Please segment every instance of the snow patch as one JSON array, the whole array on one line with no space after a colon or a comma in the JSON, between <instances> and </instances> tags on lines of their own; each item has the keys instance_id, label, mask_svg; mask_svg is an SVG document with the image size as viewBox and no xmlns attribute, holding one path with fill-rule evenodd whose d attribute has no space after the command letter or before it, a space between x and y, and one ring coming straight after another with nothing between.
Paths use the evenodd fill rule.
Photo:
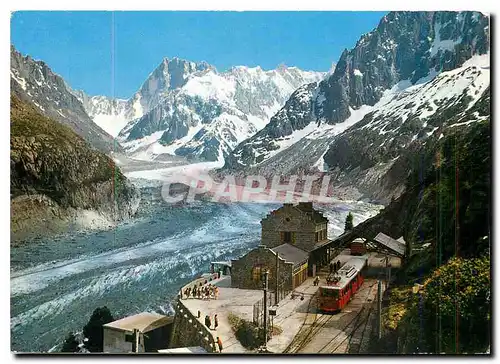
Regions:
<instances>
[{"instance_id":1,"label":"snow patch","mask_svg":"<svg viewBox=\"0 0 500 364\"><path fill-rule=\"evenodd\" d=\"M25 92L26 90L26 80L23 78L17 75L17 71L16 69L14 73L11 69L11 77L17 82L18 82L21 87Z\"/></svg>"},{"instance_id":2,"label":"snow patch","mask_svg":"<svg viewBox=\"0 0 500 364\"><path fill-rule=\"evenodd\" d=\"M143 115L143 108L141 102L141 96L138 92L136 95L137 95L135 99L132 107L134 112L132 120L133 119L137 119L142 117Z\"/></svg>"},{"instance_id":3,"label":"snow patch","mask_svg":"<svg viewBox=\"0 0 500 364\"><path fill-rule=\"evenodd\" d=\"M100 127L109 134L115 138L116 138L122 129L126 126L128 122L123 114L114 115L104 114L98 114L94 116L93 121Z\"/></svg>"},{"instance_id":4,"label":"snow patch","mask_svg":"<svg viewBox=\"0 0 500 364\"><path fill-rule=\"evenodd\" d=\"M451 40L441 40L440 32L442 25L441 23L437 22L436 21L434 30L435 34L434 40L433 42L430 49L430 57L434 57L440 50L445 51L447 50L452 52L456 45L460 43L462 39L461 37L456 40L457 41Z\"/></svg>"},{"instance_id":5,"label":"snow patch","mask_svg":"<svg viewBox=\"0 0 500 364\"><path fill-rule=\"evenodd\" d=\"M363 73L358 69L354 69L354 72L353 72L355 76L362 77L363 77Z\"/></svg>"},{"instance_id":6,"label":"snow patch","mask_svg":"<svg viewBox=\"0 0 500 364\"><path fill-rule=\"evenodd\" d=\"M321 156L316 163L313 164L313 167L317 168L320 172L328 172L328 166L324 160L324 157L328 150L325 150L325 151Z\"/></svg>"},{"instance_id":7,"label":"snow patch","mask_svg":"<svg viewBox=\"0 0 500 364\"><path fill-rule=\"evenodd\" d=\"M435 71L413 85L407 80L401 82L385 93L375 108L374 120L361 128L379 129L379 134L385 134L389 132L394 132L398 129L384 130L388 123L387 118L401 118L401 123L405 122L410 115L418 115L423 121L423 127L426 126L426 119L433 115L444 101L448 106L460 101L465 93L471 100L467 108L471 108L483 94L490 84L489 56L485 55L474 57L467 61L463 66L453 70L441 73L432 78Z\"/></svg>"},{"instance_id":8,"label":"snow patch","mask_svg":"<svg viewBox=\"0 0 500 364\"><path fill-rule=\"evenodd\" d=\"M193 77L184 85L183 90L184 93L192 96L197 96L207 101L211 99L216 99L230 104L235 93L235 87L233 83L221 76L211 71L200 77Z\"/></svg>"}]
</instances>

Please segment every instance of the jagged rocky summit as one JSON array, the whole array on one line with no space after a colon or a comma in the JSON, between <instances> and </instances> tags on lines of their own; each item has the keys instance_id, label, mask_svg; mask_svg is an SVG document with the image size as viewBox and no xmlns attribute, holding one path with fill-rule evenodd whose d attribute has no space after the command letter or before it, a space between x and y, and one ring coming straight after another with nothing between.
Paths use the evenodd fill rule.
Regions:
<instances>
[{"instance_id":1,"label":"jagged rocky summit","mask_svg":"<svg viewBox=\"0 0 500 364\"><path fill-rule=\"evenodd\" d=\"M122 100L98 96L90 97L79 91L75 91L88 113L96 123L118 139L128 153L135 158L150 160L165 154L182 156L187 158L222 162L227 155L238 143L249 137L265 126L273 114L281 107L294 90L304 84L321 80L325 73L303 71L295 67L289 67L282 65L275 70L265 71L259 67L251 68L243 66L234 67L225 72L219 72L212 66L204 62L197 63L175 58L171 59L165 58L130 99Z\"/></svg>"},{"instance_id":2,"label":"jagged rocky summit","mask_svg":"<svg viewBox=\"0 0 500 364\"><path fill-rule=\"evenodd\" d=\"M373 198L385 202L401 194L408 171L404 160L424 146L427 138L441 138L448 128L489 118L490 89L489 48L489 16L476 12L391 12L382 18L376 29L360 38L353 49L344 51L336 65L334 72L317 84L311 83L298 88L263 129L237 146L226 158L224 173L244 172L250 174L288 174L307 171L319 171L331 174L340 194L344 193L349 198Z\"/></svg>"}]
</instances>

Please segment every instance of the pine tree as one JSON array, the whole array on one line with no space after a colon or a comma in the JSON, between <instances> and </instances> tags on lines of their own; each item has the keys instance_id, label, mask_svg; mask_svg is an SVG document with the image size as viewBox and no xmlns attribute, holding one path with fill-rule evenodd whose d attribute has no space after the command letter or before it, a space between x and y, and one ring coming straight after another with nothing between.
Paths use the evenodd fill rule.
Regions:
<instances>
[{"instance_id":1,"label":"pine tree","mask_svg":"<svg viewBox=\"0 0 500 364\"><path fill-rule=\"evenodd\" d=\"M110 322L115 321L109 309L106 306L95 309L88 323L84 326L83 331L84 337L89 340L85 343L85 347L91 352L103 352L103 325Z\"/></svg>"},{"instance_id":2,"label":"pine tree","mask_svg":"<svg viewBox=\"0 0 500 364\"><path fill-rule=\"evenodd\" d=\"M345 225L345 232L350 231L353 229L353 216L351 212L350 211L346 218Z\"/></svg>"},{"instance_id":3,"label":"pine tree","mask_svg":"<svg viewBox=\"0 0 500 364\"><path fill-rule=\"evenodd\" d=\"M67 336L64 342L62 347L61 352L69 352L73 353L75 352L79 352L79 344L75 336L71 331Z\"/></svg>"}]
</instances>

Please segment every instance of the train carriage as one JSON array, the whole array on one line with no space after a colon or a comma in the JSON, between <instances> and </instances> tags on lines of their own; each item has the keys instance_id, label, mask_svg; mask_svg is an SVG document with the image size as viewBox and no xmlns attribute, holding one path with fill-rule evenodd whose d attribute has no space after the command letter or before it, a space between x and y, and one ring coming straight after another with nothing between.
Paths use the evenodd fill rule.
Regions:
<instances>
[{"instance_id":1,"label":"train carriage","mask_svg":"<svg viewBox=\"0 0 500 364\"><path fill-rule=\"evenodd\" d=\"M340 269L335 275L330 276L327 280L327 285L319 286L319 291L318 306L321 311L330 312L336 312L340 311L345 307L362 285L364 280L364 272L367 265L367 255L349 259Z\"/></svg>"},{"instance_id":2,"label":"train carriage","mask_svg":"<svg viewBox=\"0 0 500 364\"><path fill-rule=\"evenodd\" d=\"M350 247L351 255L360 256L365 255L367 252L365 239L361 238L357 238L351 242Z\"/></svg>"}]
</instances>

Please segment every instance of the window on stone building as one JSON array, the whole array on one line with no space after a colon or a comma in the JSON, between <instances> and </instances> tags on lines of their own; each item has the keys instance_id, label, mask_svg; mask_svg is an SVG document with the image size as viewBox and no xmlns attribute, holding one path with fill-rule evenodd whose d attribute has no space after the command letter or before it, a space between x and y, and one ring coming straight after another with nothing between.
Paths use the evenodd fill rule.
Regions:
<instances>
[{"instance_id":1,"label":"window on stone building","mask_svg":"<svg viewBox=\"0 0 500 364\"><path fill-rule=\"evenodd\" d=\"M270 271L268 268L260 264L259 265L255 265L252 270L252 279L254 282L258 282L263 280L263 273L267 270L268 270L268 284L271 285L272 279L271 269Z\"/></svg>"},{"instance_id":2,"label":"window on stone building","mask_svg":"<svg viewBox=\"0 0 500 364\"><path fill-rule=\"evenodd\" d=\"M254 266L252 272L252 277L253 281L258 281L262 278L261 277L262 266L258 265L256 266Z\"/></svg>"},{"instance_id":3,"label":"window on stone building","mask_svg":"<svg viewBox=\"0 0 500 364\"><path fill-rule=\"evenodd\" d=\"M282 232L280 233L281 237L281 243L295 244L296 239L295 232Z\"/></svg>"}]
</instances>

